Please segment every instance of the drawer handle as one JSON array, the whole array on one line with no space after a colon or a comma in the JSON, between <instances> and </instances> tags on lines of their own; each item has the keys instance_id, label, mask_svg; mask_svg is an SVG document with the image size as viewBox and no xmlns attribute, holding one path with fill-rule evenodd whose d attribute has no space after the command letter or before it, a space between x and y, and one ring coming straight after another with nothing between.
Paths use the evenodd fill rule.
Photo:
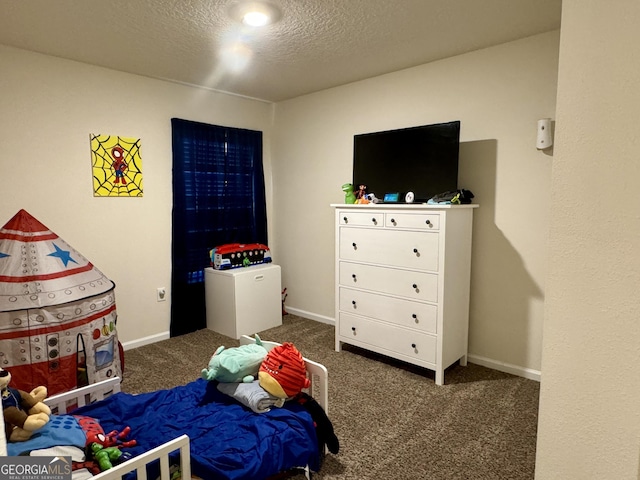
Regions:
<instances>
[{"instance_id":1,"label":"drawer handle","mask_svg":"<svg viewBox=\"0 0 640 480\"><path fill-rule=\"evenodd\" d=\"M357 251L357 245L354 241L352 244L353 247L355 251L356 249Z\"/></svg>"},{"instance_id":2,"label":"drawer handle","mask_svg":"<svg viewBox=\"0 0 640 480\"><path fill-rule=\"evenodd\" d=\"M416 344L414 343L412 343L411 346L413 349L416 349Z\"/></svg>"},{"instance_id":3,"label":"drawer handle","mask_svg":"<svg viewBox=\"0 0 640 480\"><path fill-rule=\"evenodd\" d=\"M417 284L414 283L412 286L412 288L417 290L418 288Z\"/></svg>"},{"instance_id":4,"label":"drawer handle","mask_svg":"<svg viewBox=\"0 0 640 480\"><path fill-rule=\"evenodd\" d=\"M425 223L428 225L431 225L431 223L429 219L427 219Z\"/></svg>"},{"instance_id":5,"label":"drawer handle","mask_svg":"<svg viewBox=\"0 0 640 480\"><path fill-rule=\"evenodd\" d=\"M355 309L356 305L356 301L355 300L351 300L353 301L351 302Z\"/></svg>"},{"instance_id":6,"label":"drawer handle","mask_svg":"<svg viewBox=\"0 0 640 480\"><path fill-rule=\"evenodd\" d=\"M375 226L376 224L377 226L377 220L374 216L371 220Z\"/></svg>"},{"instance_id":7,"label":"drawer handle","mask_svg":"<svg viewBox=\"0 0 640 480\"><path fill-rule=\"evenodd\" d=\"M420 257L420 254L418 249L416 247L415 249L414 247L413 252L417 257Z\"/></svg>"},{"instance_id":8,"label":"drawer handle","mask_svg":"<svg viewBox=\"0 0 640 480\"><path fill-rule=\"evenodd\" d=\"M356 327L351 327L353 334L356 335Z\"/></svg>"},{"instance_id":9,"label":"drawer handle","mask_svg":"<svg viewBox=\"0 0 640 480\"><path fill-rule=\"evenodd\" d=\"M394 226L396 225L396 221L393 217L390 221Z\"/></svg>"},{"instance_id":10,"label":"drawer handle","mask_svg":"<svg viewBox=\"0 0 640 480\"><path fill-rule=\"evenodd\" d=\"M415 323L419 323L419 321L416 314L412 314L412 318L414 319Z\"/></svg>"},{"instance_id":11,"label":"drawer handle","mask_svg":"<svg viewBox=\"0 0 640 480\"><path fill-rule=\"evenodd\" d=\"M346 217L343 217L343 219L344 223L348 223L348 217L344 216Z\"/></svg>"},{"instance_id":12,"label":"drawer handle","mask_svg":"<svg viewBox=\"0 0 640 480\"><path fill-rule=\"evenodd\" d=\"M356 274L352 274L352 277L354 281L357 281L357 277Z\"/></svg>"}]
</instances>

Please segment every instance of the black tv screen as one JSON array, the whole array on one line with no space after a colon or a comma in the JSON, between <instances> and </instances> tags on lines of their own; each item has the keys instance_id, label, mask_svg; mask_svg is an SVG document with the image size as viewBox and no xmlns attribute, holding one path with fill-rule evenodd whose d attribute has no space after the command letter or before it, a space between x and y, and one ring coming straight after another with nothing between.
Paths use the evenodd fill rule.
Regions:
<instances>
[{"instance_id":1,"label":"black tv screen","mask_svg":"<svg viewBox=\"0 0 640 480\"><path fill-rule=\"evenodd\" d=\"M387 193L399 193L398 201L404 202L406 192L414 192L415 202L425 202L437 194L457 189L460 128L460 120L451 122L420 126L402 129L354 135L353 185L356 191L361 184L367 185L367 193L373 193L382 201Z\"/></svg>"}]
</instances>

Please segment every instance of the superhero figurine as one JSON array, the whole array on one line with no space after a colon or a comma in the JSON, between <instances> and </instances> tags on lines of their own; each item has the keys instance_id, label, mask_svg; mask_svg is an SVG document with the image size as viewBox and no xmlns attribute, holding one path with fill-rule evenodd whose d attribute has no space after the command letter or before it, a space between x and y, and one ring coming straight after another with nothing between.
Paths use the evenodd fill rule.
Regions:
<instances>
[{"instance_id":1,"label":"superhero figurine","mask_svg":"<svg viewBox=\"0 0 640 480\"><path fill-rule=\"evenodd\" d=\"M101 471L105 471L113 467L113 464L119 460L123 456L123 452L119 448L115 447L104 447L98 443L92 443L90 447L93 457L98 464Z\"/></svg>"},{"instance_id":2,"label":"superhero figurine","mask_svg":"<svg viewBox=\"0 0 640 480\"><path fill-rule=\"evenodd\" d=\"M120 432L113 430L107 434L99 433L87 436L89 443L97 443L105 447L115 447L122 448L131 447L137 445L136 440L126 440L126 438L132 429L127 426Z\"/></svg>"},{"instance_id":3,"label":"superhero figurine","mask_svg":"<svg viewBox=\"0 0 640 480\"><path fill-rule=\"evenodd\" d=\"M115 430L107 434L98 433L88 438L92 442L89 445L89 452L98 464L101 472L102 471L112 468L114 464L118 464L128 460L132 456L127 452L122 452L121 448L131 447L137 444L136 440L125 440L131 429L128 426L120 433Z\"/></svg>"}]
</instances>

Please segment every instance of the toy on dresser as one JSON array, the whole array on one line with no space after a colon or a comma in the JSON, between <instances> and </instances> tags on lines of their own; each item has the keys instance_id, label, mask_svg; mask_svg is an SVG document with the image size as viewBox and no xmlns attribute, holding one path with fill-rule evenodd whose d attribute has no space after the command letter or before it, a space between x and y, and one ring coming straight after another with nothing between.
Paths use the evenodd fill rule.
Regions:
<instances>
[{"instance_id":1,"label":"toy on dresser","mask_svg":"<svg viewBox=\"0 0 640 480\"><path fill-rule=\"evenodd\" d=\"M356 197L357 199L355 203L360 204L366 204L370 203L368 198L367 191L367 186L363 184L360 184L358 188L358 193L357 191Z\"/></svg>"},{"instance_id":2,"label":"toy on dresser","mask_svg":"<svg viewBox=\"0 0 640 480\"><path fill-rule=\"evenodd\" d=\"M8 441L13 442L26 441L31 437L32 433L38 430L48 423L51 412L48 406L41 401L46 398L47 392L46 387L37 387L29 393L9 387L12 378L9 371L0 368L0 387L5 425L6 437Z\"/></svg>"},{"instance_id":3,"label":"toy on dresser","mask_svg":"<svg viewBox=\"0 0 640 480\"><path fill-rule=\"evenodd\" d=\"M342 190L345 194L345 204L355 204L356 202L356 197L354 191L353 184L349 183L347 183L342 185Z\"/></svg>"}]
</instances>

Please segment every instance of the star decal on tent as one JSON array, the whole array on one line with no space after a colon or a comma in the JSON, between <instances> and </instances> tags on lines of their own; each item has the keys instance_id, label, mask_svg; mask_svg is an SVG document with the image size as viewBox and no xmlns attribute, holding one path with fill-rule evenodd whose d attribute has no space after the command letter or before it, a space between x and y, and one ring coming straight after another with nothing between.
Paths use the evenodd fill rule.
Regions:
<instances>
[{"instance_id":1,"label":"star decal on tent","mask_svg":"<svg viewBox=\"0 0 640 480\"><path fill-rule=\"evenodd\" d=\"M72 257L71 259L70 251L61 249L54 243L53 245L56 250L57 251L49 254L47 255L60 258L64 264L65 268L66 267L70 261L77 264L79 262L76 262Z\"/></svg>"}]
</instances>

